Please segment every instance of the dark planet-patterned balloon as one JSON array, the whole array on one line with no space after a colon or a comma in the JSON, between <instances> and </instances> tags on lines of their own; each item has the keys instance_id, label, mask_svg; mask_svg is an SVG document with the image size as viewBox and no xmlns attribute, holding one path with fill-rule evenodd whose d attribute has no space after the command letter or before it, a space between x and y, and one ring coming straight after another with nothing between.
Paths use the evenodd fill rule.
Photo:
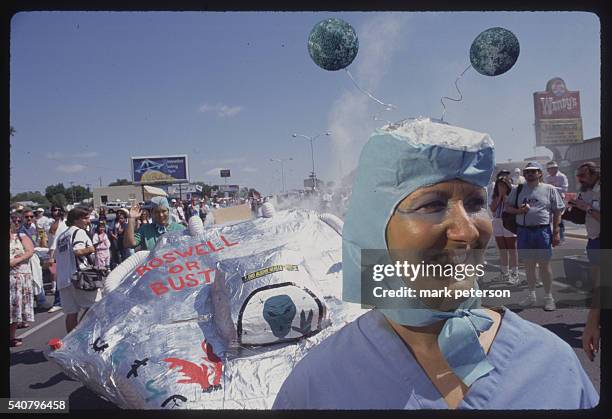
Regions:
<instances>
[{"instance_id":1,"label":"dark planet-patterned balloon","mask_svg":"<svg viewBox=\"0 0 612 419\"><path fill-rule=\"evenodd\" d=\"M330 18L319 22L313 27L308 39L308 51L313 61L320 67L326 70L333 71L339 70L344 68L351 64L358 52L359 44L356 33L352 26L343 20L336 18Z\"/></svg>"},{"instance_id":2,"label":"dark planet-patterned balloon","mask_svg":"<svg viewBox=\"0 0 612 419\"><path fill-rule=\"evenodd\" d=\"M500 75L508 71L514 65L518 58L520 51L519 41L511 31L500 27L494 27L481 32L475 39L472 44L470 50L470 57L471 65L481 74L489 76L495 76Z\"/></svg>"}]
</instances>

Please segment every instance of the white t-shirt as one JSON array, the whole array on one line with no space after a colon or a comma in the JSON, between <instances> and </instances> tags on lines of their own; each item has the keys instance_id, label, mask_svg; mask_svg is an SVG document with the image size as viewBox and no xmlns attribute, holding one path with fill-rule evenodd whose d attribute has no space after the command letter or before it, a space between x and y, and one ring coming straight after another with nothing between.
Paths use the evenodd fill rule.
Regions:
<instances>
[{"instance_id":1,"label":"white t-shirt","mask_svg":"<svg viewBox=\"0 0 612 419\"><path fill-rule=\"evenodd\" d=\"M43 229L47 234L49 231L49 229L52 223L53 223L53 219L47 217L43 215L41 218L35 220L35 224L36 224L38 228Z\"/></svg>"},{"instance_id":2,"label":"white t-shirt","mask_svg":"<svg viewBox=\"0 0 612 419\"><path fill-rule=\"evenodd\" d=\"M171 210L171 215L176 223L181 223L185 221L184 211L182 207L178 206L179 207L173 207Z\"/></svg>"},{"instance_id":3,"label":"white t-shirt","mask_svg":"<svg viewBox=\"0 0 612 419\"><path fill-rule=\"evenodd\" d=\"M584 192L580 192L577 199L581 199L592 206L593 209L600 211L601 206L600 183L598 182L591 190ZM585 227L587 231L587 235L589 239L594 239L600 236L600 221L597 221L592 215L586 214L585 219Z\"/></svg>"},{"instance_id":4,"label":"white t-shirt","mask_svg":"<svg viewBox=\"0 0 612 419\"><path fill-rule=\"evenodd\" d=\"M49 245L50 250L56 249L57 239L63 232L65 232L68 228L64 220L61 220L57 229L56 230L55 234L53 234L49 233L48 243Z\"/></svg>"},{"instance_id":5,"label":"white t-shirt","mask_svg":"<svg viewBox=\"0 0 612 419\"><path fill-rule=\"evenodd\" d=\"M93 245L91 240L86 231L73 225L57 237L57 247L55 252L57 289L62 289L71 286L71 276L77 269L74 250L82 249ZM85 258L79 258L80 261L79 266L81 270L90 267ZM72 236L75 231L77 232L72 242Z\"/></svg>"}]
</instances>

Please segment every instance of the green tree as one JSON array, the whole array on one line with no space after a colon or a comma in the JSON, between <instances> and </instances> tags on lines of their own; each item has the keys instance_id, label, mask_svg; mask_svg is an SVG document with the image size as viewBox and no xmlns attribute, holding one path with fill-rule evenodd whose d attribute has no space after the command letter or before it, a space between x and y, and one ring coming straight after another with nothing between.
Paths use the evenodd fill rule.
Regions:
<instances>
[{"instance_id":1,"label":"green tree","mask_svg":"<svg viewBox=\"0 0 612 419\"><path fill-rule=\"evenodd\" d=\"M65 190L65 197L74 201L73 203L80 202L85 199L89 198L93 196L86 188L80 185L75 185Z\"/></svg>"},{"instance_id":2,"label":"green tree","mask_svg":"<svg viewBox=\"0 0 612 419\"><path fill-rule=\"evenodd\" d=\"M33 192L29 191L20 193L19 193L11 197L10 201L11 203L25 201L30 201L35 202L42 207L48 207L50 204L47 198L38 191Z\"/></svg>"},{"instance_id":3,"label":"green tree","mask_svg":"<svg viewBox=\"0 0 612 419\"><path fill-rule=\"evenodd\" d=\"M65 208L67 204L67 200L64 194L60 193L53 195L50 200L50 201L53 205L57 205L63 207L61 208Z\"/></svg>"},{"instance_id":4,"label":"green tree","mask_svg":"<svg viewBox=\"0 0 612 419\"><path fill-rule=\"evenodd\" d=\"M132 183L132 182L126 179L122 178L123 179L117 179L116 181L109 183L108 187L109 186L114 186L131 185Z\"/></svg>"},{"instance_id":5,"label":"green tree","mask_svg":"<svg viewBox=\"0 0 612 419\"><path fill-rule=\"evenodd\" d=\"M60 194L64 196L64 200L66 196L66 189L63 183L59 183L55 185L50 185L46 187L45 191L45 195L49 201L53 202L52 198L56 195Z\"/></svg>"}]
</instances>

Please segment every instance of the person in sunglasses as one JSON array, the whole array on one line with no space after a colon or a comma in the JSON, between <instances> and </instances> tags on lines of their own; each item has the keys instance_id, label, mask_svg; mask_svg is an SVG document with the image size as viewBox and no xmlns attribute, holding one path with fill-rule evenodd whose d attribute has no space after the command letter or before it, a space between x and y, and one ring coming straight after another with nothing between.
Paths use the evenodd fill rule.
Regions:
<instances>
[{"instance_id":1,"label":"person in sunglasses","mask_svg":"<svg viewBox=\"0 0 612 419\"><path fill-rule=\"evenodd\" d=\"M540 278L544 286L544 310L551 311L556 309L555 301L552 295L552 271L550 261L552 254L552 248L560 243L560 233L559 226L565 205L557 189L552 185L543 183L542 168L537 162L528 162L522 172L526 180L521 189L513 189L508 198L508 205L505 210L512 214L516 214L517 232L517 246L520 259L525 262L527 280L529 292L527 297L519 303L523 307L529 307L536 303L536 265L539 265Z\"/></svg>"},{"instance_id":2,"label":"person in sunglasses","mask_svg":"<svg viewBox=\"0 0 612 419\"><path fill-rule=\"evenodd\" d=\"M34 213L31 208L24 208L22 215L22 223L18 233L27 235L33 243L34 248L43 248L47 247L47 239L43 231L39 230L36 224ZM35 253L29 260L31 267L32 277L35 284L35 299L38 307L43 307L46 303L46 298L43 285L42 270L40 259L38 255ZM28 327L27 323L23 323L23 327Z\"/></svg>"},{"instance_id":3,"label":"person in sunglasses","mask_svg":"<svg viewBox=\"0 0 612 419\"><path fill-rule=\"evenodd\" d=\"M32 241L36 247L47 247L47 240L39 234L39 230L36 224L36 219L34 213L30 208L26 208L23 212L22 217L22 224L19 231L22 234L26 234Z\"/></svg>"}]
</instances>

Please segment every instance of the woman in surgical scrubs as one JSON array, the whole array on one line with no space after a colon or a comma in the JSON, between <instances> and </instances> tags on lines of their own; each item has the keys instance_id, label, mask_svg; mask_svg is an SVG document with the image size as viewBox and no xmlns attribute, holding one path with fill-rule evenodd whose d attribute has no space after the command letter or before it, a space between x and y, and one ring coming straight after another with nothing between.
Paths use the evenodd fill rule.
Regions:
<instances>
[{"instance_id":1,"label":"woman in surgical scrubs","mask_svg":"<svg viewBox=\"0 0 612 419\"><path fill-rule=\"evenodd\" d=\"M595 407L599 397L571 347L548 330L524 320L505 308L482 308L477 297L456 299L442 296L424 299L408 298L398 301L377 300L375 307L308 352L281 386L273 408L278 409L578 409ZM486 188L494 167L493 143L488 135L426 119L418 119L387 126L375 131L362 151L343 230L343 301L362 303L362 274L362 249L384 249L390 260L399 260L399 251L409 251L413 254L439 254L438 261L449 262L455 266L471 258L477 263L478 250L484 250L491 236L491 221L486 211ZM417 277L413 283L400 276L376 284L390 290L399 289L400 283L418 289L459 291L477 289L474 275L465 279Z\"/></svg>"}]
</instances>

